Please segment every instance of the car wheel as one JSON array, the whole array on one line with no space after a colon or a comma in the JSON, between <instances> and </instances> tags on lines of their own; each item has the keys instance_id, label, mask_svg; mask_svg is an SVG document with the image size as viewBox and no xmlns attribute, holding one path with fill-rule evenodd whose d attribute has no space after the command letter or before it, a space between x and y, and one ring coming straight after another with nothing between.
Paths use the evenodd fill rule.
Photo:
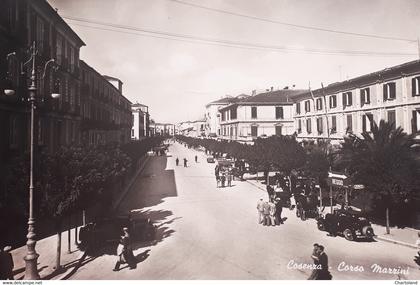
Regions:
<instances>
[{"instance_id":1,"label":"car wheel","mask_svg":"<svg viewBox=\"0 0 420 285\"><path fill-rule=\"evenodd\" d=\"M324 231L325 231L325 225L323 221L318 221L317 226L319 230Z\"/></svg>"},{"instance_id":2,"label":"car wheel","mask_svg":"<svg viewBox=\"0 0 420 285\"><path fill-rule=\"evenodd\" d=\"M355 237L354 236L353 230L352 232L350 229L345 229L343 233L344 237L348 240L351 241L353 241Z\"/></svg>"},{"instance_id":3,"label":"car wheel","mask_svg":"<svg viewBox=\"0 0 420 285\"><path fill-rule=\"evenodd\" d=\"M362 232L367 238L372 239L374 235L374 231L373 231L372 227L368 226L364 226L366 227L363 227Z\"/></svg>"},{"instance_id":4,"label":"car wheel","mask_svg":"<svg viewBox=\"0 0 420 285\"><path fill-rule=\"evenodd\" d=\"M300 215L300 211L297 207L296 211L296 215L299 219Z\"/></svg>"}]
</instances>

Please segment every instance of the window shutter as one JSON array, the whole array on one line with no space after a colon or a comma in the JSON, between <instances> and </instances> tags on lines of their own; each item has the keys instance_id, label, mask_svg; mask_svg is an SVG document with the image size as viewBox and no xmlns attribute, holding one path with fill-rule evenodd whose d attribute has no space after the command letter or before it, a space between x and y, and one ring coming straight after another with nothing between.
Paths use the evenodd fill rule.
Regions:
<instances>
[{"instance_id":1,"label":"window shutter","mask_svg":"<svg viewBox=\"0 0 420 285\"><path fill-rule=\"evenodd\" d=\"M395 83L391 83L390 86L390 95L389 93L390 97L389 95L390 98L395 99L396 97L396 85Z\"/></svg>"},{"instance_id":2,"label":"window shutter","mask_svg":"<svg viewBox=\"0 0 420 285\"><path fill-rule=\"evenodd\" d=\"M417 91L416 88L416 80L417 82L416 78L412 78L412 95L413 97L417 95L416 92Z\"/></svg>"},{"instance_id":3,"label":"window shutter","mask_svg":"<svg viewBox=\"0 0 420 285\"><path fill-rule=\"evenodd\" d=\"M383 87L383 101L386 101L387 99L387 94L388 96L387 91L387 84L384 84Z\"/></svg>"},{"instance_id":4,"label":"window shutter","mask_svg":"<svg viewBox=\"0 0 420 285\"><path fill-rule=\"evenodd\" d=\"M365 132L366 132L366 115L363 115L362 118L362 131Z\"/></svg>"},{"instance_id":5,"label":"window shutter","mask_svg":"<svg viewBox=\"0 0 420 285\"><path fill-rule=\"evenodd\" d=\"M363 106L365 102L365 92L367 91L361 90L360 91L360 98L361 106Z\"/></svg>"},{"instance_id":6,"label":"window shutter","mask_svg":"<svg viewBox=\"0 0 420 285\"><path fill-rule=\"evenodd\" d=\"M342 93L342 100L343 108L345 108L347 104L347 99L346 101L347 93Z\"/></svg>"},{"instance_id":7,"label":"window shutter","mask_svg":"<svg viewBox=\"0 0 420 285\"><path fill-rule=\"evenodd\" d=\"M416 110L413 110L412 113L412 132L413 134L417 132L418 130L417 121L417 117L418 115Z\"/></svg>"},{"instance_id":8,"label":"window shutter","mask_svg":"<svg viewBox=\"0 0 420 285\"><path fill-rule=\"evenodd\" d=\"M350 107L352 104L352 94L350 91L348 94L348 102L347 102Z\"/></svg>"}]
</instances>

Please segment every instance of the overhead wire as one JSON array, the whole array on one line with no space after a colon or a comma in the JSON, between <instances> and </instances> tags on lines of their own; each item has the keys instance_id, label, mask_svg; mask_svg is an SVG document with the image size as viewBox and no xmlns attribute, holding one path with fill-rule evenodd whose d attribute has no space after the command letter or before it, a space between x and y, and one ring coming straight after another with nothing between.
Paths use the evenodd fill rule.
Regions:
<instances>
[{"instance_id":1,"label":"overhead wire","mask_svg":"<svg viewBox=\"0 0 420 285\"><path fill-rule=\"evenodd\" d=\"M388 36L352 32L337 30L330 29L318 27L310 26L296 24L270 19L234 12L220 9L214 8L180 0L167 0L172 2L197 8L211 11L230 15L245 18L263 22L265 22L302 29L319 31L324 32L340 34L352 36L373 38L387 40L392 40L410 42L414 43L418 41L415 39L403 38Z\"/></svg>"},{"instance_id":2,"label":"overhead wire","mask_svg":"<svg viewBox=\"0 0 420 285\"><path fill-rule=\"evenodd\" d=\"M296 48L284 46L251 43L210 38L161 31L111 23L69 16L61 16L68 20L90 24L91 25L86 25L75 23L72 24L75 25L95 29L120 33L131 34L141 36L186 42L220 46L246 49L269 50L283 52L292 52L316 54L329 55L369 56L396 57L417 56L413 53L378 52L374 51L346 50L331 50L308 48ZM93 26L92 25L104 26L109 28Z\"/></svg>"}]
</instances>

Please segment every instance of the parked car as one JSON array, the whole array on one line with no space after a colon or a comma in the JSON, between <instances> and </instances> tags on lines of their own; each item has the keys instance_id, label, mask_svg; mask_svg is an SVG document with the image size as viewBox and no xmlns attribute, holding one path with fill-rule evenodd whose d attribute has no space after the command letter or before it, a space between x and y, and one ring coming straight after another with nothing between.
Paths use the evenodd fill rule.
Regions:
<instances>
[{"instance_id":1,"label":"parked car","mask_svg":"<svg viewBox=\"0 0 420 285\"><path fill-rule=\"evenodd\" d=\"M306 196L302 194L296 194L295 192L294 196L296 204L296 216L302 220L304 221L308 218L318 218L319 216L319 210L318 208L319 204L319 200L316 194L311 194Z\"/></svg>"},{"instance_id":2,"label":"parked car","mask_svg":"<svg viewBox=\"0 0 420 285\"><path fill-rule=\"evenodd\" d=\"M374 236L374 232L370 222L359 212L354 211L350 210L336 210L332 213L326 214L325 217L320 217L317 223L318 229L323 231L327 231L336 235L340 235L344 236L347 240L352 241L358 238L366 238L372 240Z\"/></svg>"},{"instance_id":3,"label":"parked car","mask_svg":"<svg viewBox=\"0 0 420 285\"><path fill-rule=\"evenodd\" d=\"M130 214L113 217L109 217L103 218L95 222L93 222L81 227L79 234L80 246L83 249L90 248L94 250L102 247L109 243L117 243L123 233L122 230L125 226L128 228L132 241L148 241L155 240L156 228L150 219L138 217L134 218Z\"/></svg>"}]
</instances>

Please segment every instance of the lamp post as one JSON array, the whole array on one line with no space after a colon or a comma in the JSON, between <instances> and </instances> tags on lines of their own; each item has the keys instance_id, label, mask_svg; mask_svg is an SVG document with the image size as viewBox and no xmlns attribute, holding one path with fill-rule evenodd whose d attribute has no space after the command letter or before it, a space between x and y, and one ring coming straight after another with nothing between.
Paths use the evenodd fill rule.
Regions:
<instances>
[{"instance_id":1,"label":"lamp post","mask_svg":"<svg viewBox=\"0 0 420 285\"><path fill-rule=\"evenodd\" d=\"M37 91L36 82L36 59L37 53L36 44L34 41L30 49L30 58L23 66L31 63L31 74L29 78L30 84L28 88L29 92L30 114L30 156L29 191L29 216L28 220L27 247L27 252L24 258L25 262L25 274L24 279L35 280L40 278L37 267L37 262L39 255L36 251L35 247L36 245L35 220L34 215L34 202L33 198L34 190L34 155L35 137L34 133L35 123L36 95ZM45 63L42 77L40 78L44 79L48 65L54 63L54 59L51 59ZM3 92L7 95L14 95L14 90L8 89ZM53 93L51 97L55 98L59 97L59 93ZM6 57L16 56L16 53L11 53Z\"/></svg>"}]
</instances>

